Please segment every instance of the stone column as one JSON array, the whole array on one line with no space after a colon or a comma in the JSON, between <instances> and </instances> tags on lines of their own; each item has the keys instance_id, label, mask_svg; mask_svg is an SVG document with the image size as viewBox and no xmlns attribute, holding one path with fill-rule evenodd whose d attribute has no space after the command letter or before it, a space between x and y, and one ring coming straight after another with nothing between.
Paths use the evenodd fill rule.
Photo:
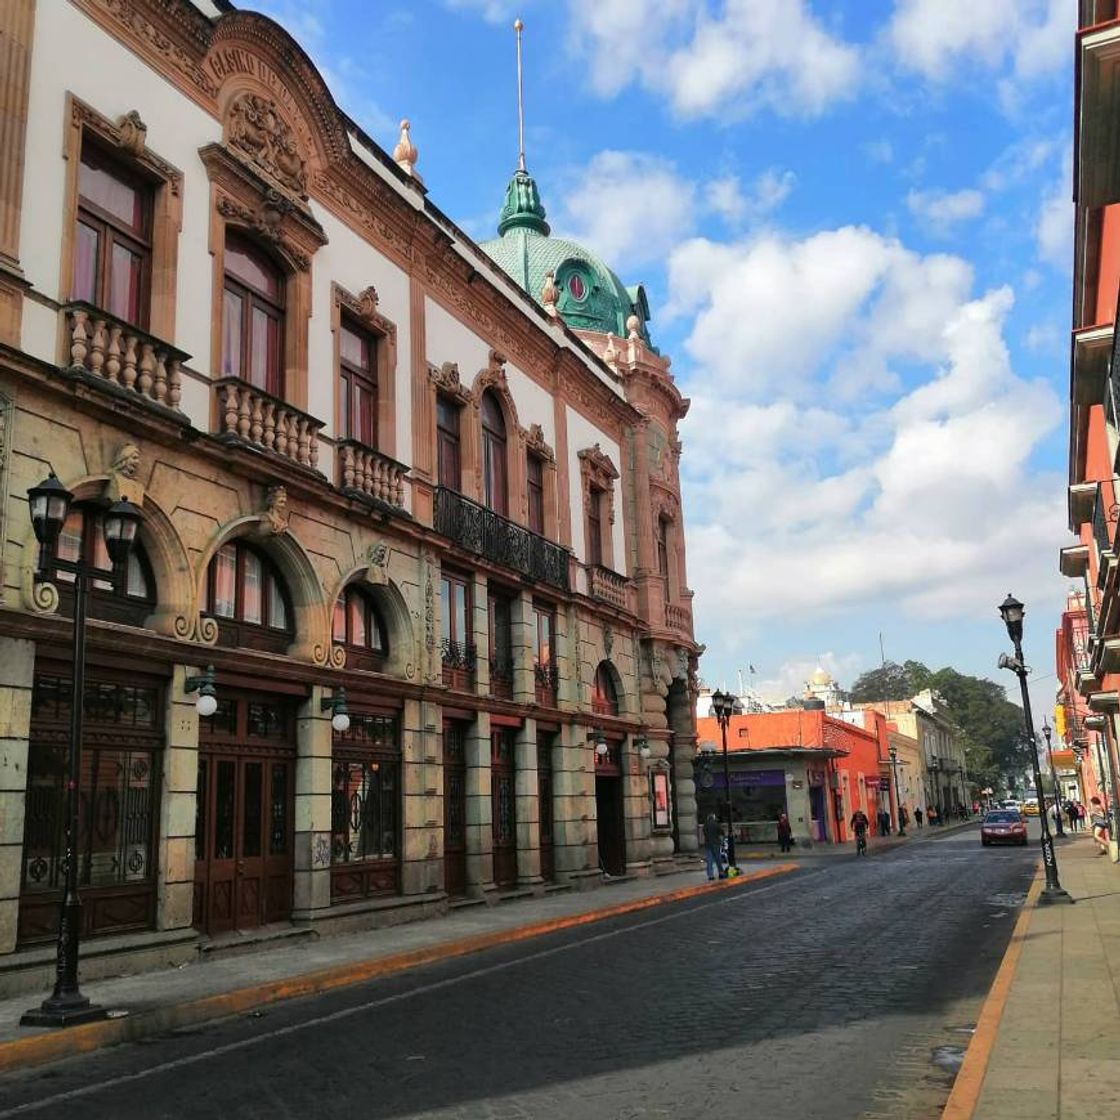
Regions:
<instances>
[{"instance_id":1,"label":"stone column","mask_svg":"<svg viewBox=\"0 0 1120 1120\"><path fill-rule=\"evenodd\" d=\"M488 712L478 712L475 721L467 731L465 743L466 767L466 866L468 890L476 895L494 891L493 869L490 718Z\"/></svg>"},{"instance_id":2,"label":"stone column","mask_svg":"<svg viewBox=\"0 0 1120 1120\"><path fill-rule=\"evenodd\" d=\"M488 582L485 577L476 573L473 578L471 588L472 606L471 631L471 640L476 650L475 689L477 694L485 696L490 693L490 677L489 656L490 652Z\"/></svg>"},{"instance_id":3,"label":"stone column","mask_svg":"<svg viewBox=\"0 0 1120 1120\"><path fill-rule=\"evenodd\" d=\"M696 796L693 761L696 753L697 740L691 705L691 698L687 689L677 685L669 693L667 720L673 734L672 773L676 811L677 842L678 850L683 853L697 852L699 847Z\"/></svg>"},{"instance_id":4,"label":"stone column","mask_svg":"<svg viewBox=\"0 0 1120 1120\"><path fill-rule=\"evenodd\" d=\"M511 633L513 668L513 700L519 704L531 704L535 702L535 680L534 671L535 649L533 645L532 618L532 595L522 590L511 603Z\"/></svg>"},{"instance_id":5,"label":"stone column","mask_svg":"<svg viewBox=\"0 0 1120 1120\"><path fill-rule=\"evenodd\" d=\"M321 711L321 700L329 691L316 684L297 717L297 753L295 787L294 881L293 886L293 921L312 922L330 908L331 830L331 779L332 745L331 713Z\"/></svg>"},{"instance_id":6,"label":"stone column","mask_svg":"<svg viewBox=\"0 0 1120 1120\"><path fill-rule=\"evenodd\" d=\"M27 782L31 705L35 658L35 643L25 640L0 636L0 954L13 952L16 945Z\"/></svg>"},{"instance_id":7,"label":"stone column","mask_svg":"<svg viewBox=\"0 0 1120 1120\"><path fill-rule=\"evenodd\" d=\"M634 736L630 735L625 740L622 750L622 776L626 855L626 869L628 873L647 874L651 871L654 843L651 837L652 823L649 783L646 767L633 743Z\"/></svg>"},{"instance_id":8,"label":"stone column","mask_svg":"<svg viewBox=\"0 0 1120 1120\"><path fill-rule=\"evenodd\" d=\"M793 840L798 844L815 843L815 838L812 831L812 816L808 770L804 762L791 761L785 764L786 799L787 813L790 822ZM800 781L800 788L795 787Z\"/></svg>"},{"instance_id":9,"label":"stone column","mask_svg":"<svg viewBox=\"0 0 1120 1120\"><path fill-rule=\"evenodd\" d=\"M565 724L557 738L553 753L554 858L558 880L598 874L597 839L594 772L591 747L586 740L586 730L582 725Z\"/></svg>"},{"instance_id":10,"label":"stone column","mask_svg":"<svg viewBox=\"0 0 1120 1120\"><path fill-rule=\"evenodd\" d=\"M410 699L405 702L402 715L401 738L402 848L401 889L404 896L443 891L443 847L441 725L439 705Z\"/></svg>"},{"instance_id":11,"label":"stone column","mask_svg":"<svg viewBox=\"0 0 1120 1120\"><path fill-rule=\"evenodd\" d=\"M578 613L572 604L556 612L555 654L559 678L557 702L559 708L566 711L579 711L583 686L583 670Z\"/></svg>"},{"instance_id":12,"label":"stone column","mask_svg":"<svg viewBox=\"0 0 1120 1120\"><path fill-rule=\"evenodd\" d=\"M543 882L540 869L539 789L537 763L536 721L530 718L525 720L515 739L515 786L518 882L520 886L534 886Z\"/></svg>"},{"instance_id":13,"label":"stone column","mask_svg":"<svg viewBox=\"0 0 1120 1120\"><path fill-rule=\"evenodd\" d=\"M176 665L173 669L166 710L166 741L159 795L159 832L156 928L162 930L189 928L193 920L194 870L196 843L199 719L196 707L196 697L183 691L185 679L200 672L201 668Z\"/></svg>"}]
</instances>

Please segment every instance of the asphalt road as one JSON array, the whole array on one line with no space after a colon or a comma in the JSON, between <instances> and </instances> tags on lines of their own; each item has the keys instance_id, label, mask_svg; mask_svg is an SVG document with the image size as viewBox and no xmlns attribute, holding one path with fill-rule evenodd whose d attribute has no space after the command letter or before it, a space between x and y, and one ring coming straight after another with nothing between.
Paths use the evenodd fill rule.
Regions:
<instances>
[{"instance_id":1,"label":"asphalt road","mask_svg":"<svg viewBox=\"0 0 1120 1120\"><path fill-rule=\"evenodd\" d=\"M866 858L820 860L789 876L579 929L78 1059L0 1080L0 1120L16 1116L127 1120L318 1120L329 1117L590 1120L648 1117L783 1120L925 1120L939 1115L957 1062L1002 955L1037 861L1037 849L982 849L975 829Z\"/></svg>"}]
</instances>

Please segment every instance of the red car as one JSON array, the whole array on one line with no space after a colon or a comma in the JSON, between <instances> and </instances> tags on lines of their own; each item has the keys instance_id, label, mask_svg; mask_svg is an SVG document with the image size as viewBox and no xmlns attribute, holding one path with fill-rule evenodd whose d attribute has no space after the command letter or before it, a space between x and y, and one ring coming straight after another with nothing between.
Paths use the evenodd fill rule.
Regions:
<instances>
[{"instance_id":1,"label":"red car","mask_svg":"<svg viewBox=\"0 0 1120 1120\"><path fill-rule=\"evenodd\" d=\"M986 813L981 825L981 842L984 847L995 843L1008 843L1026 846L1028 842L1027 827L1022 815L1014 810L997 810Z\"/></svg>"}]
</instances>

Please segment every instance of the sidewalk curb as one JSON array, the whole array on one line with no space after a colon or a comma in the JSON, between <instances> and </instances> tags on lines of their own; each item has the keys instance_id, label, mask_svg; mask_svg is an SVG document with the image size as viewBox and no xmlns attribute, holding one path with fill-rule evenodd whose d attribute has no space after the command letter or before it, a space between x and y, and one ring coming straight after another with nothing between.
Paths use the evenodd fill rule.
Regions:
<instances>
[{"instance_id":1,"label":"sidewalk curb","mask_svg":"<svg viewBox=\"0 0 1120 1120\"><path fill-rule=\"evenodd\" d=\"M746 883L797 871L797 864L785 863L745 873L735 878L686 887L609 906L377 958L372 958L238 989L197 1000L0 1043L0 1073L27 1068L176 1029L234 1015L267 1004L320 993L403 972L422 965L450 959L702 895L724 891Z\"/></svg>"},{"instance_id":2,"label":"sidewalk curb","mask_svg":"<svg viewBox=\"0 0 1120 1120\"><path fill-rule=\"evenodd\" d=\"M1043 871L1040 864L1017 920L1002 961L981 1009L974 1034L966 1051L962 1065L954 1081L952 1090L941 1116L941 1120L971 1120L978 1102L1001 1019L1010 991L1028 929L1036 909L1044 880Z\"/></svg>"}]
</instances>

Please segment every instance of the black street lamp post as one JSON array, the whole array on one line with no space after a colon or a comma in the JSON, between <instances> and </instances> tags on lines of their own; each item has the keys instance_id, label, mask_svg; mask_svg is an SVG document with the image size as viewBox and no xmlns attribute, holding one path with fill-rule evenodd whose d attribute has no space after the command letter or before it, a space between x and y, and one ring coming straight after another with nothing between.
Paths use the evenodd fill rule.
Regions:
<instances>
[{"instance_id":1,"label":"black street lamp post","mask_svg":"<svg viewBox=\"0 0 1120 1120\"><path fill-rule=\"evenodd\" d=\"M79 944L81 927L81 903L78 890L79 793L84 695L86 618L88 589L93 579L125 579L126 565L143 513L126 499L114 503L103 513L102 532L113 569L108 572L85 560L61 560L56 555L57 540L66 520L73 497L51 472L48 478L28 491L31 520L40 549L35 580L48 582L60 572L72 575L74 591L73 651L69 749L66 792L64 888L59 913L55 984L51 996L21 1017L21 1025L65 1027L106 1017L105 1010L92 1004L80 991L78 979Z\"/></svg>"},{"instance_id":2,"label":"black street lamp post","mask_svg":"<svg viewBox=\"0 0 1120 1120\"><path fill-rule=\"evenodd\" d=\"M1027 682L1027 672L1022 651L1024 605L1009 594L999 608L1014 648L1014 656L1001 655L997 666L1013 671L1019 679L1027 738L1032 743L1031 758L1035 785L1040 797L1041 846L1046 880L1046 885L1040 896L1040 903L1073 902L1069 894L1061 887L1055 850L1042 793L1042 782L1035 737L1033 719Z\"/></svg>"},{"instance_id":3,"label":"black street lamp post","mask_svg":"<svg viewBox=\"0 0 1120 1120\"><path fill-rule=\"evenodd\" d=\"M1050 773L1052 784L1056 826L1056 835L1061 838L1065 837L1062 815L1062 811L1056 772L1051 746L1052 729L1044 717L1042 732L1045 739ZM1044 799L1041 800L1044 806Z\"/></svg>"},{"instance_id":4,"label":"black street lamp post","mask_svg":"<svg viewBox=\"0 0 1120 1120\"><path fill-rule=\"evenodd\" d=\"M898 753L896 745L891 744L889 748L889 754L893 776L895 795L896 823L896 835L901 838L906 836L905 825L903 814L901 790L898 771Z\"/></svg>"},{"instance_id":5,"label":"black street lamp post","mask_svg":"<svg viewBox=\"0 0 1120 1120\"><path fill-rule=\"evenodd\" d=\"M711 709L716 718L721 730L726 798L726 805L728 856L729 868L737 868L733 825L732 802L727 733L730 718L739 705L735 697L726 692L716 691L711 698Z\"/></svg>"}]
</instances>

